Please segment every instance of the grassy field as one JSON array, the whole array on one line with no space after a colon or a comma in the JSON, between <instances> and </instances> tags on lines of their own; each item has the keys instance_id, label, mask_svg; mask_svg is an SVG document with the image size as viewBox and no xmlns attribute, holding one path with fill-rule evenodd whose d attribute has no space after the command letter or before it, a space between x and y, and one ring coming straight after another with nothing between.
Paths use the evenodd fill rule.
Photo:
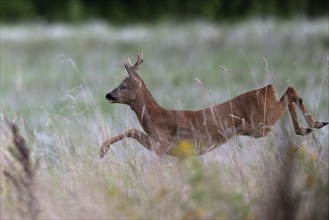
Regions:
<instances>
[{"instance_id":1,"label":"grassy field","mask_svg":"<svg viewBox=\"0 0 329 220\"><path fill-rule=\"evenodd\" d=\"M167 109L189 109L194 110L208 107L213 103L223 102L241 93L273 83L281 96L290 84L298 90L310 112L320 120L329 121L329 79L328 68L329 50L328 19L283 21L255 19L236 24L214 24L202 22L115 27L101 22L73 26L61 25L31 24L11 26L1 25L1 32L1 219L37 217L43 219L146 219L215 219L249 219L273 217L279 219L328 219L328 193L329 145L328 126L305 137L295 135L289 114L285 114L269 137L258 139L239 137L203 156L181 161L168 155L160 158L133 140L125 140L115 144L103 159L99 159L98 150L102 141L131 127L141 129L135 116L128 106L120 105L109 105L105 98L105 94L115 88L127 74L123 66L125 59L129 57L134 61L138 50L143 50L144 62L139 72L158 102ZM31 153L33 180L29 181L21 159L16 159L11 132L5 121L5 117L16 123ZM306 121L300 116L300 122L306 127Z\"/></svg>"}]
</instances>

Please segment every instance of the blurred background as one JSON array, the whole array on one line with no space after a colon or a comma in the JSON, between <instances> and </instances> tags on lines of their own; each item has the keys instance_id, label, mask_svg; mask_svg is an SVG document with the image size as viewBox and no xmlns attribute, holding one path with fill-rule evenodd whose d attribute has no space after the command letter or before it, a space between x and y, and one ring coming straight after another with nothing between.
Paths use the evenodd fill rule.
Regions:
<instances>
[{"instance_id":1,"label":"blurred background","mask_svg":"<svg viewBox=\"0 0 329 220\"><path fill-rule=\"evenodd\" d=\"M316 0L106 0L0 0L1 16L0 26L1 112L0 124L1 152L0 219L28 218L35 219L259 219L328 219L329 186L328 182L329 152L328 126L318 130L305 137L296 135L289 114L285 114L269 135L263 138L238 137L203 156L184 161L168 156L159 157L129 138L113 145L103 159L99 159L99 147L103 141L132 127L143 130L129 106L107 103L105 95L120 84L127 75L122 63L129 57L134 63L138 52L142 49L145 61L138 71L159 104L168 109L202 109L271 83L275 85L280 97L290 85L296 88L310 112L320 121L329 121L329 76L328 71L329 49L328 1ZM26 157L36 166L27 169L13 147L12 135L5 121L5 117L17 124L30 152ZM287 156L295 161L292 173L282 161ZM307 123L300 114L299 121L306 128Z\"/></svg>"},{"instance_id":2,"label":"blurred background","mask_svg":"<svg viewBox=\"0 0 329 220\"><path fill-rule=\"evenodd\" d=\"M1 0L1 22L43 21L52 22L82 22L92 19L98 19L105 20L114 24L120 24L140 22L154 22L170 20L179 21L188 21L195 18L208 20L216 22L241 20L250 17L276 17L284 19L296 17L301 17L314 18L328 15L328 1L318 0L169 0L163 1L141 0L60 0L56 1L34 0Z\"/></svg>"}]
</instances>

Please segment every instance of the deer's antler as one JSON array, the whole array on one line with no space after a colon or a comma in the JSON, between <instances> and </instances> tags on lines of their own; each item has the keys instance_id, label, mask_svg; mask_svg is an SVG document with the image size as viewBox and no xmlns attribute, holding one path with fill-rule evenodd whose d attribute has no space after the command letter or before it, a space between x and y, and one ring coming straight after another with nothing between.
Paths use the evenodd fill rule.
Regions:
<instances>
[{"instance_id":1,"label":"deer's antler","mask_svg":"<svg viewBox=\"0 0 329 220\"><path fill-rule=\"evenodd\" d=\"M139 51L138 54L136 63L135 63L133 67L132 65L129 58L128 59L128 63L124 63L124 65L129 74L130 75L133 71L133 73L137 73L136 72L143 61L142 51Z\"/></svg>"}]
</instances>

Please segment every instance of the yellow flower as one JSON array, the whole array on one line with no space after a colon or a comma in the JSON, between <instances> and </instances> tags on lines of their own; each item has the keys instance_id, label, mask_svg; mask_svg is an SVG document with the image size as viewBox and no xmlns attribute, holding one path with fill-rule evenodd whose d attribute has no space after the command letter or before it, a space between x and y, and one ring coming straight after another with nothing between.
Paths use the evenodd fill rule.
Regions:
<instances>
[{"instance_id":1,"label":"yellow flower","mask_svg":"<svg viewBox=\"0 0 329 220\"><path fill-rule=\"evenodd\" d=\"M178 157L181 158L186 158L191 156L194 155L195 151L195 145L192 141L188 140L184 140L180 142L179 142L173 150L172 153L173 155Z\"/></svg>"},{"instance_id":2,"label":"yellow flower","mask_svg":"<svg viewBox=\"0 0 329 220\"><path fill-rule=\"evenodd\" d=\"M299 149L300 153L302 153L302 154L306 152L305 146L306 145L302 144Z\"/></svg>"},{"instance_id":3,"label":"yellow flower","mask_svg":"<svg viewBox=\"0 0 329 220\"><path fill-rule=\"evenodd\" d=\"M315 153L311 153L310 156L310 160L315 161L318 159L317 154Z\"/></svg>"},{"instance_id":4,"label":"yellow flower","mask_svg":"<svg viewBox=\"0 0 329 220\"><path fill-rule=\"evenodd\" d=\"M292 159L295 157L299 150L299 148L297 146L293 145L289 147L288 152L289 158Z\"/></svg>"}]
</instances>

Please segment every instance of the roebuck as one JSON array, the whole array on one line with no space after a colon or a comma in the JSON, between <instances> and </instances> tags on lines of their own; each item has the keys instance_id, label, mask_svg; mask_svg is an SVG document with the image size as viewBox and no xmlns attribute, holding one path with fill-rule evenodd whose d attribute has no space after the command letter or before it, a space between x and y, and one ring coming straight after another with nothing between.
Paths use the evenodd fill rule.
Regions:
<instances>
[{"instance_id":1,"label":"roebuck","mask_svg":"<svg viewBox=\"0 0 329 220\"><path fill-rule=\"evenodd\" d=\"M295 131L299 135L305 135L312 132L312 128L320 128L328 124L328 122L320 122L315 120L308 112L302 101L294 88L289 87L281 98L278 99L275 87L271 85L242 94L226 102L211 107L206 109L195 111L167 110L160 106L155 100L142 79L136 72L143 61L141 52L139 52L137 61L133 67L130 62L123 64L129 74L118 87L106 95L106 99L111 103L122 103L128 105L135 112L140 123L146 133L140 131L135 129L131 129L103 143L100 149L100 156L103 157L107 152L111 144L128 137L133 138L148 149L159 155L167 154L171 155L175 155L175 149L182 143L191 143L193 154L202 154L212 150L229 140L236 135L246 135L256 138L263 137L270 131L286 109L288 108L290 113ZM297 118L296 105L302 112L304 117L311 128L304 128L300 126Z\"/></svg>"}]
</instances>

